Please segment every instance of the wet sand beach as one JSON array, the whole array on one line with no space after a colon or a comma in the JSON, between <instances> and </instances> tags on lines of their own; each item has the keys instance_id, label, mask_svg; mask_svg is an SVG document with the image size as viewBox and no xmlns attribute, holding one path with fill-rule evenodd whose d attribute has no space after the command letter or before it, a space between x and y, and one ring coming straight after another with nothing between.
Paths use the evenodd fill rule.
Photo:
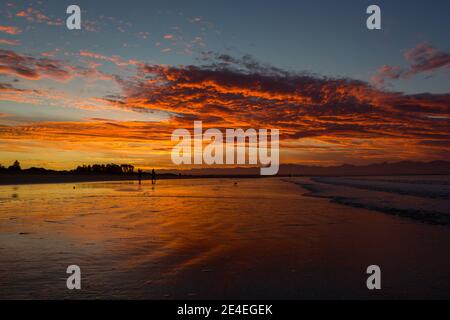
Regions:
<instances>
[{"instance_id":1,"label":"wet sand beach","mask_svg":"<svg viewBox=\"0 0 450 320\"><path fill-rule=\"evenodd\" d=\"M307 196L310 191L301 186L307 178L272 178L268 179L225 179L161 180L154 186L147 183L140 186L133 181L0 186L0 299L69 299L73 298L154 299L215 299L219 298L242 299L311 299L450 298L450 230L448 226L434 225L369 209L333 203L330 199ZM366 287L366 267L373 264L380 265L382 272L382 291L369 291ZM82 289L70 291L66 287L66 267L73 264L79 265L82 273Z\"/></svg>"}]
</instances>

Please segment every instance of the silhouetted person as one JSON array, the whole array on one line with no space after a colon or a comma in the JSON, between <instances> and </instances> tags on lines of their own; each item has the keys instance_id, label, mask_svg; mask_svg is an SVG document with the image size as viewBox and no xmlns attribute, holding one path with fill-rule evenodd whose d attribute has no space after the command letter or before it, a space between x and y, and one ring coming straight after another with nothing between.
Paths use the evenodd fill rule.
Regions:
<instances>
[{"instance_id":1,"label":"silhouetted person","mask_svg":"<svg viewBox=\"0 0 450 320\"><path fill-rule=\"evenodd\" d=\"M152 180L152 184L156 184L156 174L154 169L152 169L151 180Z\"/></svg>"},{"instance_id":2,"label":"silhouetted person","mask_svg":"<svg viewBox=\"0 0 450 320\"><path fill-rule=\"evenodd\" d=\"M142 176L142 170L140 169L138 169L138 176L139 184L141 184Z\"/></svg>"}]
</instances>

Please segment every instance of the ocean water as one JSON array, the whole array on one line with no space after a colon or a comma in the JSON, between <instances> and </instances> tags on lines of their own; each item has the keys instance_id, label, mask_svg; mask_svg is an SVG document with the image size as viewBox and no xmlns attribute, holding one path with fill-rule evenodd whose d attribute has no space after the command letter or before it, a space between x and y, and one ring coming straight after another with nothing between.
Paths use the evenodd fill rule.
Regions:
<instances>
[{"instance_id":1,"label":"ocean water","mask_svg":"<svg viewBox=\"0 0 450 320\"><path fill-rule=\"evenodd\" d=\"M335 202L356 207L369 209L413 219L427 223L450 226L450 176L446 175L437 176L401 176L379 177L335 177L297 178L289 181L303 186L309 190L311 196L328 198Z\"/></svg>"},{"instance_id":2,"label":"ocean water","mask_svg":"<svg viewBox=\"0 0 450 320\"><path fill-rule=\"evenodd\" d=\"M373 189L344 186L341 181L318 182L304 178L268 178L264 179L217 179L161 180L154 186L147 183L140 185L134 182L111 182L0 186L0 299L65 299L76 298L99 299L105 298L130 299L242 299L246 298L305 299L321 299L436 298L450 298L450 227L434 225L413 219L382 213L369 208L334 203L327 197L310 197L311 190L301 186L314 185L322 193L348 188L371 200ZM371 291L366 288L366 267L373 264L380 265L382 272L382 291ZM74 264L81 267L81 290L67 290L66 285L66 267ZM393 192L385 192L399 197L408 196Z\"/></svg>"}]
</instances>

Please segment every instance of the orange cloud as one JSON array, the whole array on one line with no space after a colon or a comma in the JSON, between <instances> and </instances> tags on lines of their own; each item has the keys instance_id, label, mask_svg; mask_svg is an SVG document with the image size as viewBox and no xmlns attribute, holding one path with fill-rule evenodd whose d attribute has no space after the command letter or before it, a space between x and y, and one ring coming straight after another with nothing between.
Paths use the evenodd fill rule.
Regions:
<instances>
[{"instance_id":1,"label":"orange cloud","mask_svg":"<svg viewBox=\"0 0 450 320\"><path fill-rule=\"evenodd\" d=\"M12 46L20 45L20 41L19 40L15 40L7 39L0 38L0 44L9 45L14 45Z\"/></svg>"},{"instance_id":2,"label":"orange cloud","mask_svg":"<svg viewBox=\"0 0 450 320\"><path fill-rule=\"evenodd\" d=\"M6 33L12 35L16 35L21 33L21 31L18 27L8 26L0 26L0 32Z\"/></svg>"},{"instance_id":3,"label":"orange cloud","mask_svg":"<svg viewBox=\"0 0 450 320\"><path fill-rule=\"evenodd\" d=\"M31 7L30 7L25 10L20 11L16 13L17 18L18 17L25 18L28 22L33 23L44 23L48 25L59 26L63 25L64 24L62 19L58 18L57 19L53 19L49 17L42 12L38 10Z\"/></svg>"},{"instance_id":4,"label":"orange cloud","mask_svg":"<svg viewBox=\"0 0 450 320\"><path fill-rule=\"evenodd\" d=\"M380 85L384 83L386 79L392 80L407 79L420 73L429 72L450 68L450 53L442 51L434 47L427 43L422 43L417 46L407 51L404 55L405 59L409 62L410 66L408 68L404 68L386 65L382 66L372 78L373 83Z\"/></svg>"},{"instance_id":5,"label":"orange cloud","mask_svg":"<svg viewBox=\"0 0 450 320\"><path fill-rule=\"evenodd\" d=\"M137 73L130 77L114 77L122 90L116 94L98 98L97 101L113 108L123 109L137 113L165 112L169 120L159 121L113 121L95 118L80 122L50 122L0 127L0 139L7 141L42 141L78 150L85 150L85 144L95 145L98 152L104 152L110 155L124 153L141 161L156 154L160 162L170 166L170 136L173 130L180 128L192 129L193 120L202 120L205 128L279 128L281 135L282 157L292 162L304 160L308 161L339 162L414 159L446 159L450 151L450 94L425 94L409 95L377 89L365 82L346 78L330 78L288 71L259 63L248 55L238 59L225 55L209 53L203 58L204 66L190 66L138 65ZM85 52L83 56L109 61L106 56ZM35 60L21 65L30 66L42 76ZM13 88L5 86L4 91L12 95ZM29 57L19 56L28 61ZM12 61L22 61L16 57ZM59 61L51 61L57 66Z\"/></svg>"},{"instance_id":6,"label":"orange cloud","mask_svg":"<svg viewBox=\"0 0 450 320\"><path fill-rule=\"evenodd\" d=\"M439 50L433 47L427 43L421 43L416 47L410 50L405 53L405 59L410 63L410 67L405 76L408 77L413 76L419 73L435 71L435 70L442 69L450 68L450 53Z\"/></svg>"},{"instance_id":7,"label":"orange cloud","mask_svg":"<svg viewBox=\"0 0 450 320\"><path fill-rule=\"evenodd\" d=\"M0 49L0 74L16 76L32 80L43 78L49 78L57 80L66 80L72 78L71 72L73 69L72 67L63 65L60 61L44 58L36 58L29 56L19 54L12 51Z\"/></svg>"},{"instance_id":8,"label":"orange cloud","mask_svg":"<svg viewBox=\"0 0 450 320\"><path fill-rule=\"evenodd\" d=\"M142 63L136 60L125 60L118 56L117 55L113 56L108 56L86 50L82 50L79 52L80 56L110 62L114 64L119 67L123 67L133 65L139 65Z\"/></svg>"},{"instance_id":9,"label":"orange cloud","mask_svg":"<svg viewBox=\"0 0 450 320\"><path fill-rule=\"evenodd\" d=\"M114 80L115 77L109 74L103 72L97 69L98 65L92 64L88 64L88 68L84 67L74 66L66 62L46 57L46 55L43 57L37 58L27 55L20 54L13 51L0 49L0 75L4 75L23 78L29 80L40 80L45 78L63 82L71 80L75 77L80 77L84 78L88 81L97 80L104 80L109 81Z\"/></svg>"},{"instance_id":10,"label":"orange cloud","mask_svg":"<svg viewBox=\"0 0 450 320\"><path fill-rule=\"evenodd\" d=\"M260 64L248 57L238 60L223 56L212 64L205 67L188 66L184 67L172 67L157 65L147 65L142 68L142 80L122 81L124 95L117 102L121 107L132 106L142 112L154 110L162 110L175 115L172 120L190 122L194 120L201 120L208 125L219 128L234 127L279 128L285 141L293 141L297 139L312 138L325 142L345 144L341 147L361 149L361 141L377 141L382 143L376 144L378 149L389 140L394 145L396 141L409 141L411 146L426 145L426 141L434 141L432 144L449 145L450 131L448 124L450 116L450 94L435 95L431 94L409 95L378 90L363 82L349 79L320 77L293 73Z\"/></svg>"}]
</instances>

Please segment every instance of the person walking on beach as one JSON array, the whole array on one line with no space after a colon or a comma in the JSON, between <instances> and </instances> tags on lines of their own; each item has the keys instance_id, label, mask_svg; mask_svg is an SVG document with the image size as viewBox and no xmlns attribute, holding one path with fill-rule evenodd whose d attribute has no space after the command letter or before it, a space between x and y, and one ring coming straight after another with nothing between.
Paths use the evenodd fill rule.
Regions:
<instances>
[{"instance_id":1,"label":"person walking on beach","mask_svg":"<svg viewBox=\"0 0 450 320\"><path fill-rule=\"evenodd\" d=\"M151 180L152 180L152 184L156 184L156 174L154 169L152 169Z\"/></svg>"},{"instance_id":2,"label":"person walking on beach","mask_svg":"<svg viewBox=\"0 0 450 320\"><path fill-rule=\"evenodd\" d=\"M142 176L142 170L140 169L138 169L138 176L139 184L141 184Z\"/></svg>"}]
</instances>

